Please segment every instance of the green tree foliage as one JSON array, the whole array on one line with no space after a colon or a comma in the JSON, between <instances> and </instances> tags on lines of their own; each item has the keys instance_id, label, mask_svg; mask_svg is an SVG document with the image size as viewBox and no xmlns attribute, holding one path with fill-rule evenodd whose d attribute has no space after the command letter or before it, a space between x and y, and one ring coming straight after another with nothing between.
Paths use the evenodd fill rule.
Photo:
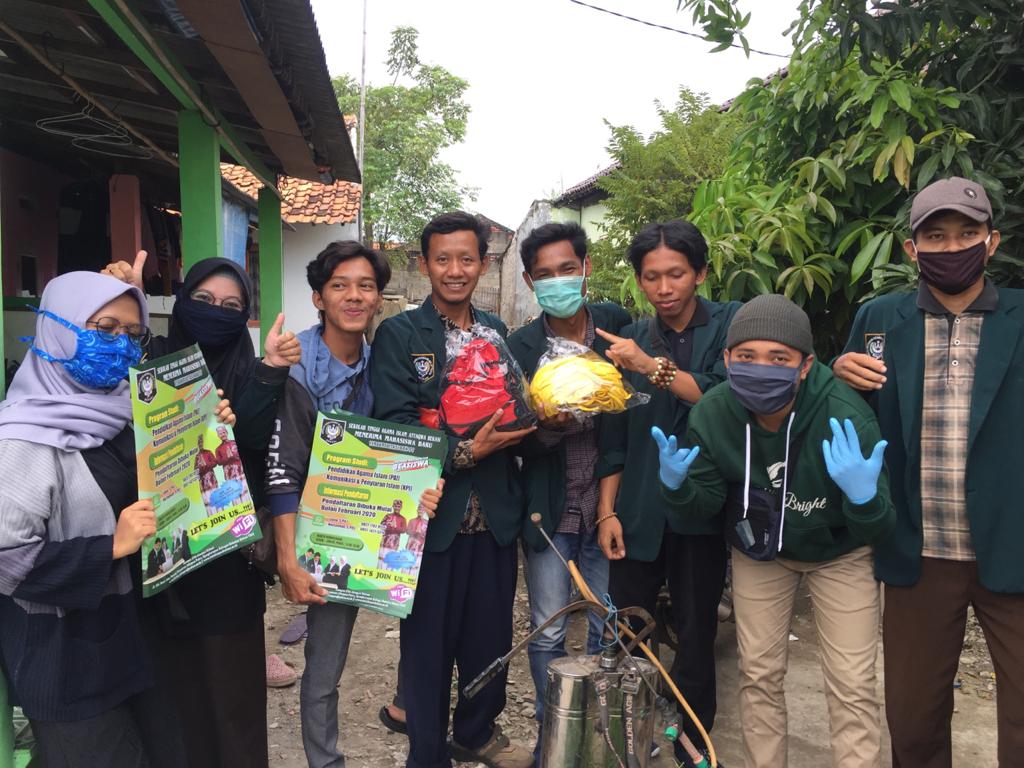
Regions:
<instances>
[{"instance_id":1,"label":"green tree foliage","mask_svg":"<svg viewBox=\"0 0 1024 768\"><path fill-rule=\"evenodd\" d=\"M701 185L694 196L692 219L706 234L712 249L711 292L724 298L745 299L758 292L781 291L803 305L813 319L819 352L830 355L841 341L858 303L879 292L909 288L916 279L916 269L902 253L911 194L937 178L953 175L971 176L986 186L995 208L995 224L1003 232L1003 245L988 270L999 283L1024 286L1024 211L1020 204L1024 163L1024 65L1022 0L975 2L956 0L906 0L873 3L867 12L863 0L803 0L791 29L795 49L787 69L766 80L753 82L731 107L746 127L733 147L725 173ZM681 0L711 40L725 46L742 39L748 17L731 0Z\"/></svg>"},{"instance_id":2,"label":"green tree foliage","mask_svg":"<svg viewBox=\"0 0 1024 768\"><path fill-rule=\"evenodd\" d=\"M463 99L469 83L438 66L419 61L417 31L410 27L398 27L393 32L387 59L387 70L393 81L385 85L367 85L363 182L364 237L371 242L415 242L427 220L443 210L461 207L464 199L473 197L473 191L459 185L454 168L438 160L442 149L463 141L470 107ZM339 105L344 114L359 114L359 83L349 76L337 76L332 81Z\"/></svg>"},{"instance_id":3,"label":"green tree foliage","mask_svg":"<svg viewBox=\"0 0 1024 768\"><path fill-rule=\"evenodd\" d=\"M609 192L603 237L592 249L593 272L589 289L595 296L619 301L625 305L646 310L651 309L636 285L632 269L624 257L629 241L647 223L689 216L694 193L700 183L722 173L729 149L739 130L739 119L709 105L706 96L681 88L676 105L670 109L656 102L661 127L648 139L631 126L611 126L610 153L619 167L599 181L599 186Z\"/></svg>"}]
</instances>

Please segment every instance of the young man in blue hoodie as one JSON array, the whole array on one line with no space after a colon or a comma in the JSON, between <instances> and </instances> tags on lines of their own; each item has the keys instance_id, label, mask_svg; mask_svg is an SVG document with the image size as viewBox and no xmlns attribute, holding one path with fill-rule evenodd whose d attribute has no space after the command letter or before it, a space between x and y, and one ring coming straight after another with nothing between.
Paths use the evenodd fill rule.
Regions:
<instances>
[{"instance_id":1,"label":"young man in blue hoodie","mask_svg":"<svg viewBox=\"0 0 1024 768\"><path fill-rule=\"evenodd\" d=\"M300 363L293 365L280 405L268 456L267 497L274 520L278 568L285 600L307 606L308 632L300 697L303 744L310 768L343 768L345 761L338 749L338 686L345 664L358 608L324 601L325 591L309 571L301 566L295 550L295 526L300 497L305 483L318 412L329 413L343 411L369 416L375 400L369 374L370 347L364 334L381 301L381 292L390 279L391 270L386 258L354 241L340 241L329 244L307 267L307 276L322 322L298 335L302 351ZM420 506L432 516L441 493L430 489L421 496Z\"/></svg>"}]
</instances>

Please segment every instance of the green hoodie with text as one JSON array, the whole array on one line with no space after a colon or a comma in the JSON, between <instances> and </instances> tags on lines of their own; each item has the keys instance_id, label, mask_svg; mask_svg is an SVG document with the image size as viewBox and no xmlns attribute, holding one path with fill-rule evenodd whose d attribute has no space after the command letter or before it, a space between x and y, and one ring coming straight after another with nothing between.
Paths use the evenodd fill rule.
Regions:
<instances>
[{"instance_id":1,"label":"green hoodie with text","mask_svg":"<svg viewBox=\"0 0 1024 768\"><path fill-rule=\"evenodd\" d=\"M861 505L853 504L829 476L822 452L822 440L833 438L828 419L851 419L859 436L862 455L868 456L881 436L874 413L857 393L834 377L830 369L816 361L800 386L792 413L775 434L761 427L733 394L727 381L708 391L690 412L686 444L701 447L684 483L675 491L662 487L673 513L691 519L710 518L721 511L730 487L742 497L744 484L778 493L786 501L780 557L803 562L821 562L834 559L858 547L880 542L894 527L895 515L884 467L879 479L876 497ZM786 474L787 448L792 469Z\"/></svg>"}]
</instances>

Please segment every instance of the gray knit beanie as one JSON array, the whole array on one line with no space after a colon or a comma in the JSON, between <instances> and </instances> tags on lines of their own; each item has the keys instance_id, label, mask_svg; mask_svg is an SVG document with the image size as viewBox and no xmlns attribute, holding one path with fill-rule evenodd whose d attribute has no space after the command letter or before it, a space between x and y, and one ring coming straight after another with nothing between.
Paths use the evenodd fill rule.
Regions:
<instances>
[{"instance_id":1,"label":"gray knit beanie","mask_svg":"<svg viewBox=\"0 0 1024 768\"><path fill-rule=\"evenodd\" d=\"M813 340L810 322L806 313L792 301L780 294L762 294L748 301L734 315L727 334L726 348L730 349L743 342L754 340L768 340L778 342L796 349L807 355L813 354Z\"/></svg>"}]
</instances>

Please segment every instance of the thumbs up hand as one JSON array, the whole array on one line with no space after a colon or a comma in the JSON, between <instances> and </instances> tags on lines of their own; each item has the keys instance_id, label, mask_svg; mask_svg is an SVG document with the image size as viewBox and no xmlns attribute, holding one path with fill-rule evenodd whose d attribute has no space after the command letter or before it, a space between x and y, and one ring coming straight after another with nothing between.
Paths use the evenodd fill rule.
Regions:
<instances>
[{"instance_id":1,"label":"thumbs up hand","mask_svg":"<svg viewBox=\"0 0 1024 768\"><path fill-rule=\"evenodd\" d=\"M143 270L148 254L146 250L140 250L136 255L133 263L129 265L127 261L123 260L113 261L101 270L101 274L109 275L144 291L143 278Z\"/></svg>"},{"instance_id":2,"label":"thumbs up hand","mask_svg":"<svg viewBox=\"0 0 1024 768\"><path fill-rule=\"evenodd\" d=\"M268 332L264 347L265 354L263 362L270 367L288 367L300 361L301 357L301 349L300 342L292 331L283 332L284 313L279 313L273 325Z\"/></svg>"}]
</instances>

